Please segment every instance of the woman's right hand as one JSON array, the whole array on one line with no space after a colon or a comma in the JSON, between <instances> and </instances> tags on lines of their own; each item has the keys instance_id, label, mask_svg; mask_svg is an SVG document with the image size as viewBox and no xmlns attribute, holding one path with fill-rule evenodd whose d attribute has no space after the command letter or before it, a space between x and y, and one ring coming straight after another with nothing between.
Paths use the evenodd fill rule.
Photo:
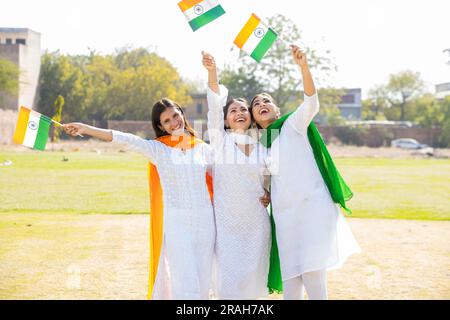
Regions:
<instances>
[{"instance_id":1,"label":"woman's right hand","mask_svg":"<svg viewBox=\"0 0 450 320\"><path fill-rule=\"evenodd\" d=\"M76 122L73 123L63 124L63 128L66 133L73 136L79 136L87 133L88 126L82 123Z\"/></svg>"},{"instance_id":2,"label":"woman's right hand","mask_svg":"<svg viewBox=\"0 0 450 320\"><path fill-rule=\"evenodd\" d=\"M261 197L259 199L261 203L264 207L266 207L270 204L271 200L271 196L269 192L266 190L264 190L264 195Z\"/></svg>"},{"instance_id":3,"label":"woman's right hand","mask_svg":"<svg viewBox=\"0 0 450 320\"><path fill-rule=\"evenodd\" d=\"M205 68L209 71L215 71L216 69L216 64L213 56L210 54L204 51L202 51L202 63Z\"/></svg>"}]
</instances>

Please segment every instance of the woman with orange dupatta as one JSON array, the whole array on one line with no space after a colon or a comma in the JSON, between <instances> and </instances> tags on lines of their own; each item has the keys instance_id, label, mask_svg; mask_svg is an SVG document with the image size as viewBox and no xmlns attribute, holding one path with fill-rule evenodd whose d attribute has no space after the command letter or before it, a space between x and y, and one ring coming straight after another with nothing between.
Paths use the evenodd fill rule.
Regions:
<instances>
[{"instance_id":1,"label":"woman with orange dupatta","mask_svg":"<svg viewBox=\"0 0 450 320\"><path fill-rule=\"evenodd\" d=\"M215 225L213 209L211 201L212 195L211 181L208 171L210 167L211 151L209 145L196 138L193 130L187 121L181 107L176 103L168 99L162 99L153 105L152 116L152 124L156 134L156 140L146 140L135 135L118 131L97 128L81 123L71 123L63 125L66 132L72 135L88 135L104 140L126 145L141 153L150 160L149 169L151 215L150 236L150 264L149 299L184 299L188 300L199 299L205 300L209 298L209 291L211 283L211 274L215 237Z\"/></svg>"}]
</instances>

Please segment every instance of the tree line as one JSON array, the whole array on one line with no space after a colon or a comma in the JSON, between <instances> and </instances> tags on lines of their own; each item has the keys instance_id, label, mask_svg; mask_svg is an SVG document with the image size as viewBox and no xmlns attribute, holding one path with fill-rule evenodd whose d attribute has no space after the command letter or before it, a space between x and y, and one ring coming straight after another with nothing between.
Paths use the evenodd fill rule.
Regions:
<instances>
[{"instance_id":1,"label":"tree line","mask_svg":"<svg viewBox=\"0 0 450 320\"><path fill-rule=\"evenodd\" d=\"M163 97L169 97L183 105L188 103L192 100L188 93L189 85L183 80L171 63L154 52L142 48L136 49L122 48L113 54L103 55L93 52L88 55L64 55L57 52L46 52L42 57L39 90L38 111L51 116L55 115L55 100L61 95L64 100L64 109L62 113L62 121L71 121L75 120L89 122L93 120L101 122L107 120L151 120L151 107L155 102Z\"/></svg>"},{"instance_id":2,"label":"tree line","mask_svg":"<svg viewBox=\"0 0 450 320\"><path fill-rule=\"evenodd\" d=\"M100 122L108 120L150 120L151 108L154 102L164 97L169 97L184 106L192 101L190 94L204 92L204 85L182 78L172 64L152 50L141 48L121 48L110 54L103 55L92 51L86 55L64 55L57 51L44 53L42 57L40 78L38 89L38 111L65 122L69 121ZM231 65L226 65L220 73L220 81L228 87L231 96L251 99L256 93L268 92L275 98L283 113L290 111L298 106L302 98L301 76L289 53L289 43L300 43L302 39L301 33L294 22L282 15L277 14L268 19L268 23L281 35L261 62L257 63L241 52L239 58ZM367 99L362 102L362 120L381 120L410 121L427 128L441 128L440 145L450 147L450 97L438 99L428 91L420 74L411 70L390 75L388 83L375 86L369 90ZM343 88L329 87L328 78L338 69L329 50L320 52L312 48L308 48L308 58L310 66L318 84L318 93L321 104L320 119L324 124L337 125L346 124L337 106L345 92ZM18 71L12 63L0 59L0 91L15 92L18 87L17 77Z\"/></svg>"}]
</instances>

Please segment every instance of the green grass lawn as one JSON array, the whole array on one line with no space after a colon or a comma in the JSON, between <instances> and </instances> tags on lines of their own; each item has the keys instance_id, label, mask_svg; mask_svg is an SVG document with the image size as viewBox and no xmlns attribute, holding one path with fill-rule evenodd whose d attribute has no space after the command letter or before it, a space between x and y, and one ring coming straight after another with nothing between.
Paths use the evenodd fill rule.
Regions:
<instances>
[{"instance_id":1,"label":"green grass lawn","mask_svg":"<svg viewBox=\"0 0 450 320\"><path fill-rule=\"evenodd\" d=\"M0 167L0 213L111 213L125 214L148 213L147 160L136 153L108 153L98 154L90 152L31 152L0 152L0 162L12 159L14 165ZM348 205L353 211L353 217L450 220L450 160L421 159L336 158L336 164L356 195ZM69 161L62 161L63 156L67 157Z\"/></svg>"}]
</instances>

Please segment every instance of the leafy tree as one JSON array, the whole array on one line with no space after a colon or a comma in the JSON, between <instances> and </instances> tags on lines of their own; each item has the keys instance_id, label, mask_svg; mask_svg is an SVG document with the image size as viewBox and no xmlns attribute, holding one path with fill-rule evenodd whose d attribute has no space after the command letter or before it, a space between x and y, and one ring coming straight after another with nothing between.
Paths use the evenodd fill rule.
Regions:
<instances>
[{"instance_id":1,"label":"leafy tree","mask_svg":"<svg viewBox=\"0 0 450 320\"><path fill-rule=\"evenodd\" d=\"M57 122L61 123L63 106L64 106L64 99L60 94L56 99L54 103L54 111L52 119ZM56 142L59 140L60 132L60 127L56 125L56 126L53 127L53 132L51 140L52 142Z\"/></svg>"},{"instance_id":2,"label":"leafy tree","mask_svg":"<svg viewBox=\"0 0 450 320\"><path fill-rule=\"evenodd\" d=\"M17 65L10 61L6 59L0 59L0 93L9 94L14 94L18 92L19 84L19 69ZM0 99L2 98L2 95L0 95ZM0 100L0 104L2 101Z\"/></svg>"},{"instance_id":3,"label":"leafy tree","mask_svg":"<svg viewBox=\"0 0 450 320\"><path fill-rule=\"evenodd\" d=\"M58 52L45 52L41 59L41 70L39 84L40 92L39 90L38 110L42 113L48 115L53 114L54 102L59 95L65 97L65 112L62 118L66 120L76 119L82 121L88 121L88 116L84 113L85 107L85 92L86 88L83 85L83 73L81 68L74 63L74 57L62 55Z\"/></svg>"},{"instance_id":4,"label":"leafy tree","mask_svg":"<svg viewBox=\"0 0 450 320\"><path fill-rule=\"evenodd\" d=\"M188 93L189 86L183 82L175 68L165 59L154 53L138 49L128 53L120 52L114 59L120 71L112 86L109 97L109 103L113 112L110 118L145 119L150 119L150 112L154 102L164 97L168 97L183 106L192 101Z\"/></svg>"},{"instance_id":5,"label":"leafy tree","mask_svg":"<svg viewBox=\"0 0 450 320\"><path fill-rule=\"evenodd\" d=\"M367 120L385 120L384 111L388 108L389 104L388 98L388 94L384 85L378 85L368 91L368 99L364 100L362 106L362 119Z\"/></svg>"},{"instance_id":6,"label":"leafy tree","mask_svg":"<svg viewBox=\"0 0 450 320\"><path fill-rule=\"evenodd\" d=\"M250 102L253 97L257 94L264 91L264 87L263 83L262 83L251 69L252 68L256 68L254 64L249 67L241 66L236 70L228 66L221 72L220 82L226 85L230 92L233 97L244 97Z\"/></svg>"},{"instance_id":7,"label":"leafy tree","mask_svg":"<svg viewBox=\"0 0 450 320\"><path fill-rule=\"evenodd\" d=\"M440 112L441 114L440 119L442 119L442 122L441 127L442 131L439 138L439 142L442 147L450 147L450 96L447 96L447 97L439 102L440 106Z\"/></svg>"},{"instance_id":8,"label":"leafy tree","mask_svg":"<svg viewBox=\"0 0 450 320\"><path fill-rule=\"evenodd\" d=\"M182 80L174 67L165 59L152 52L142 48L131 50L127 48L123 48L110 55L101 55L92 50L89 55L62 55L58 52L45 53L42 58L40 85L40 99L38 103L39 110L45 114L52 114L53 102L60 95L65 96L65 111L62 117L64 121L75 120L89 122L93 120L103 122L109 119L149 120L151 108L156 100L166 97L170 98L183 105L191 101L188 91L188 85Z\"/></svg>"},{"instance_id":9,"label":"leafy tree","mask_svg":"<svg viewBox=\"0 0 450 320\"><path fill-rule=\"evenodd\" d=\"M443 108L443 104L438 101L433 94L427 94L413 101L411 107L415 112L415 121L423 127L428 128L435 128L440 127L444 124L445 118L445 114Z\"/></svg>"},{"instance_id":10,"label":"leafy tree","mask_svg":"<svg viewBox=\"0 0 450 320\"><path fill-rule=\"evenodd\" d=\"M450 147L450 96L440 100L436 99L434 95L428 94L421 97L414 101L414 106L417 111L417 115L416 120L422 127L429 128L441 128L441 133L438 138L438 142L439 146L444 147Z\"/></svg>"},{"instance_id":11,"label":"leafy tree","mask_svg":"<svg viewBox=\"0 0 450 320\"><path fill-rule=\"evenodd\" d=\"M344 95L345 91L341 89L329 87L321 88L318 91L320 103L320 112L316 118L319 122L334 126L342 125L345 121L341 115L340 109L336 106L342 101L342 96Z\"/></svg>"},{"instance_id":12,"label":"leafy tree","mask_svg":"<svg viewBox=\"0 0 450 320\"><path fill-rule=\"evenodd\" d=\"M391 74L389 81L385 88L387 96L386 98L390 106L385 111L386 118L390 120L398 120L403 121L412 119L407 117L407 108L411 105L410 102L423 94L425 90L425 86L420 74L420 73L407 70L396 74Z\"/></svg>"}]
</instances>

